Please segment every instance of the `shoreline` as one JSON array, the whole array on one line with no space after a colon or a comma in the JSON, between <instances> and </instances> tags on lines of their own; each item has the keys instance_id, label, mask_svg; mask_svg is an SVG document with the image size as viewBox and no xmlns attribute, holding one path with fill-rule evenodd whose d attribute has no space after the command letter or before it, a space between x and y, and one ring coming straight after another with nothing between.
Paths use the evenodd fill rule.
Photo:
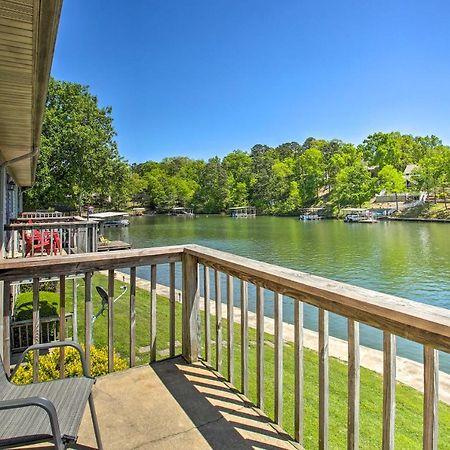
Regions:
<instances>
[{"instance_id":1,"label":"shoreline","mask_svg":"<svg viewBox=\"0 0 450 450\"><path fill-rule=\"evenodd\" d=\"M450 223L450 219L446 219L421 217L384 217L378 220L383 221L398 221L413 222L436 223ZM266 214L260 214L255 217L269 217L292 218L298 218L299 214L280 215ZM216 216L229 217L228 215L220 213L195 213L194 217L197 216ZM146 217L157 216L164 216L168 214L144 214L140 216L133 216L136 217L141 217L148 216ZM321 220L344 220L338 217L322 217Z\"/></svg>"},{"instance_id":2,"label":"shoreline","mask_svg":"<svg viewBox=\"0 0 450 450\"><path fill-rule=\"evenodd\" d=\"M414 218L406 217L389 217L383 220L394 221L400 221L421 222L442 223L450 223L450 219L429 218L422 218L418 217Z\"/></svg>"},{"instance_id":3,"label":"shoreline","mask_svg":"<svg viewBox=\"0 0 450 450\"><path fill-rule=\"evenodd\" d=\"M415 389L423 394L424 390L423 378L424 374L423 364L397 355L396 360L396 381ZM383 376L383 352L378 350L360 345L360 365ZM348 348L347 341L331 336L329 336L329 356L337 359L344 363L348 363ZM450 405L450 375L439 370L439 400ZM318 332L304 328L304 347L318 353ZM283 342L294 343L294 326L283 321ZM264 316L264 332L274 335L274 319ZM157 283L156 290L158 295L169 298L169 287ZM150 292L150 281L137 277L136 286ZM248 326L256 329L256 313L248 310ZM129 283L129 275L119 271L115 271L115 278ZM240 324L240 307L233 306L234 323ZM222 302L222 319L227 319L227 304ZM215 316L215 300L210 300L210 314ZM181 291L176 289L175 300L180 303ZM200 310L204 311L204 298L200 296Z\"/></svg>"}]
</instances>

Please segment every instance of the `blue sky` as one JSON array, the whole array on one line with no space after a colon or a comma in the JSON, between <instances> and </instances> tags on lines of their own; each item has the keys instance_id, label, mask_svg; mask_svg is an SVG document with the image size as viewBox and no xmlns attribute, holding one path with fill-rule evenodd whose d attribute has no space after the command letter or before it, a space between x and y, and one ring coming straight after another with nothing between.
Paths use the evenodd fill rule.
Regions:
<instances>
[{"instance_id":1,"label":"blue sky","mask_svg":"<svg viewBox=\"0 0 450 450\"><path fill-rule=\"evenodd\" d=\"M450 2L445 0L175 0L65 0L63 8L52 71L54 77L89 85L101 104L112 106L120 152L131 162L158 160L166 156L185 155L195 158L222 156L237 148L247 150L256 143L274 145L295 140L301 142L308 137L337 138L357 144L371 132L396 130L414 134L435 134L450 144Z\"/></svg>"}]
</instances>

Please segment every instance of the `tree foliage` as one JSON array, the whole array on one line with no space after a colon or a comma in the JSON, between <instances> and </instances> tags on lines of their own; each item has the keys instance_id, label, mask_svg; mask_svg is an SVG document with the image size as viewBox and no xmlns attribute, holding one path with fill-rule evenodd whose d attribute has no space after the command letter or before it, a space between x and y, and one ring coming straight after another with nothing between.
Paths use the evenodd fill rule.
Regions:
<instances>
[{"instance_id":1,"label":"tree foliage","mask_svg":"<svg viewBox=\"0 0 450 450\"><path fill-rule=\"evenodd\" d=\"M416 137L394 133L375 133L367 137L362 144L357 146L334 139L330 141L310 137L302 144L291 142L272 147L262 144L255 144L248 153L241 150L235 150L222 159L215 157L206 162L183 157L167 158L159 162L147 162L134 167L133 171L146 182L147 206L160 211L175 206L191 206L198 212L216 213L224 211L233 206L251 205L268 214L292 214L298 212L300 208L330 203L338 207L362 205L382 190L395 194L405 192L406 186L403 171L408 164L418 165L412 190L441 191L450 185L450 148L443 145L436 136Z\"/></svg>"},{"instance_id":2,"label":"tree foliage","mask_svg":"<svg viewBox=\"0 0 450 450\"><path fill-rule=\"evenodd\" d=\"M131 171L125 161L120 157L115 140L116 133L113 126L112 111L110 107L99 107L97 98L89 92L88 86L50 79L42 132L40 156L34 187L27 193L26 202L27 207L39 207L63 205L78 209L96 200L111 199L112 206L119 206L127 201L131 194Z\"/></svg>"}]
</instances>

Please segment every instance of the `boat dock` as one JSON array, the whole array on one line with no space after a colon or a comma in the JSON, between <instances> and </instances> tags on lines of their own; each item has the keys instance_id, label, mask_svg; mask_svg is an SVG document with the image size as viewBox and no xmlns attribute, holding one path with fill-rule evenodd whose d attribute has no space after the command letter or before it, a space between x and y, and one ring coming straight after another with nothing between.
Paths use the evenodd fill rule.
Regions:
<instances>
[{"instance_id":1,"label":"boat dock","mask_svg":"<svg viewBox=\"0 0 450 450\"><path fill-rule=\"evenodd\" d=\"M184 207L174 207L169 213L169 215L179 217L194 217L194 214L193 209Z\"/></svg>"},{"instance_id":2,"label":"boat dock","mask_svg":"<svg viewBox=\"0 0 450 450\"><path fill-rule=\"evenodd\" d=\"M313 207L309 208L303 208L299 216L299 220L308 221L319 220L324 218L325 208L318 207L316 208Z\"/></svg>"},{"instance_id":3,"label":"boat dock","mask_svg":"<svg viewBox=\"0 0 450 450\"><path fill-rule=\"evenodd\" d=\"M235 207L229 208L230 214L231 217L236 218L241 218L256 217L256 208L251 206L243 206L239 207Z\"/></svg>"}]
</instances>

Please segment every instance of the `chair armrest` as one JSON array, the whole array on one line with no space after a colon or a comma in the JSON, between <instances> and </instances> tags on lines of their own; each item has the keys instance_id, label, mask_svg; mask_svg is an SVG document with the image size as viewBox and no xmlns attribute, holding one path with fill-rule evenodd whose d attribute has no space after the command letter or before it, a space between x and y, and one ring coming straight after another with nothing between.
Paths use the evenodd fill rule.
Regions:
<instances>
[{"instance_id":1,"label":"chair armrest","mask_svg":"<svg viewBox=\"0 0 450 450\"><path fill-rule=\"evenodd\" d=\"M29 397L27 398L21 398L8 400L4 400L0 401L0 411L3 410L15 409L24 408L28 407L35 406L42 408L47 414L50 422L52 433L55 443L57 449L64 449L64 445L62 441L57 414L56 410L52 402L45 398L41 397Z\"/></svg>"},{"instance_id":2,"label":"chair armrest","mask_svg":"<svg viewBox=\"0 0 450 450\"><path fill-rule=\"evenodd\" d=\"M18 369L23 362L26 356L30 351L39 350L45 350L53 348L64 347L73 347L79 352L83 371L83 375L90 378L89 371L86 362L83 350L79 344L72 341L59 341L59 342L36 344L29 346L22 354L19 360L14 369L11 373L9 379L12 379Z\"/></svg>"}]
</instances>

